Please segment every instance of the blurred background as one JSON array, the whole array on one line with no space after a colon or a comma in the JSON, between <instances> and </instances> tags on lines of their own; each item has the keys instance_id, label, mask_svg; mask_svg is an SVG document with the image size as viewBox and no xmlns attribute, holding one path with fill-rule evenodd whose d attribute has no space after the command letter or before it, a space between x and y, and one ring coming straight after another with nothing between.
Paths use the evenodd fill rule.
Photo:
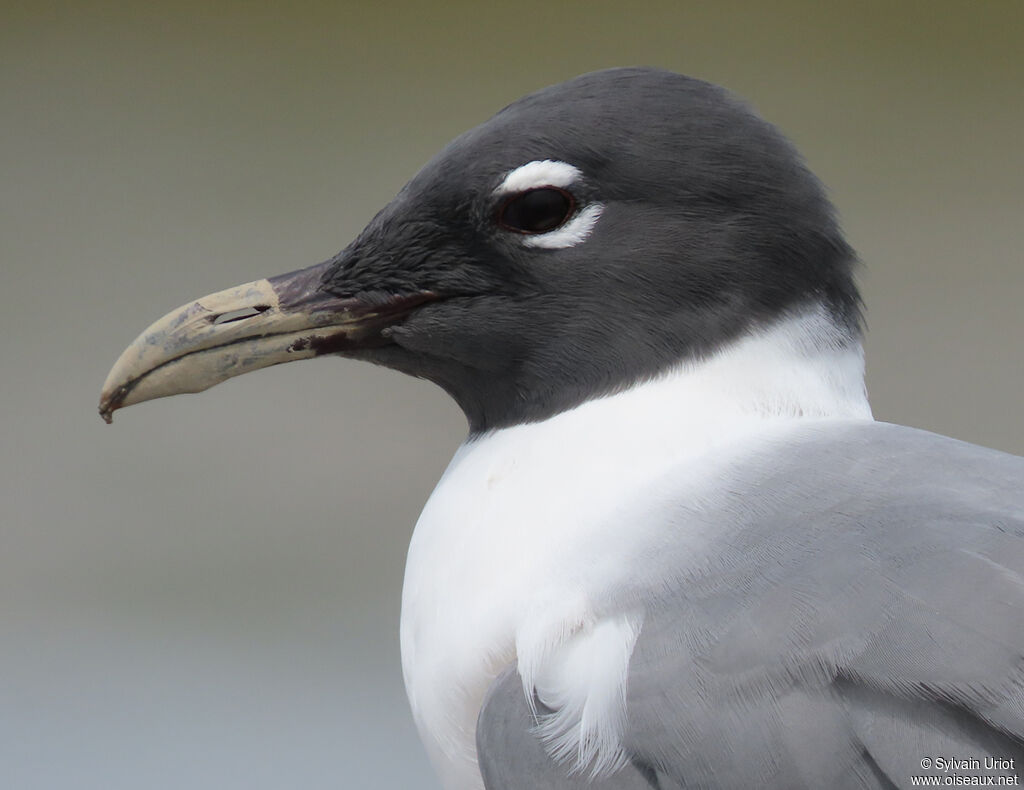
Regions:
<instances>
[{"instance_id":1,"label":"blurred background","mask_svg":"<svg viewBox=\"0 0 1024 790\"><path fill-rule=\"evenodd\" d=\"M0 40L0 785L4 788L436 788L406 708L399 666L397 628L405 546L419 510L465 432L462 414L433 386L359 363L330 360L279 367L231 381L203 395L158 401L127 410L106 428L94 411L100 384L120 350L151 321L192 297L322 260L341 248L424 162L449 139L528 91L601 67L649 63L716 81L744 96L792 137L831 192L865 267L861 277L868 309L868 379L876 416L1023 453L1024 151L1024 2L727 3L519 2L492 6L476 3L4 3Z\"/></svg>"}]
</instances>

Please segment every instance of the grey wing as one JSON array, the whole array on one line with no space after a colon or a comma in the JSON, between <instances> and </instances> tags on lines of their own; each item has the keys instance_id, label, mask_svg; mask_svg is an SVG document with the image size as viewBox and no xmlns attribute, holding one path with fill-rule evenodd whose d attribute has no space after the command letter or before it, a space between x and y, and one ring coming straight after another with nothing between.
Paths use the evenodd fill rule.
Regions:
<instances>
[{"instance_id":1,"label":"grey wing","mask_svg":"<svg viewBox=\"0 0 1024 790\"><path fill-rule=\"evenodd\" d=\"M1017 775L1024 753L1024 460L924 432L885 424L867 424L826 436L807 435L797 446L775 447L769 458L754 459L728 481L734 500L713 515L731 524L712 565L681 579L651 603L630 664L627 712L629 719L627 751L662 776L686 787L873 788L909 787L913 776L947 776L937 758L964 760L959 774L981 776ZM1014 761L1000 769L985 767L985 757Z\"/></svg>"},{"instance_id":2,"label":"grey wing","mask_svg":"<svg viewBox=\"0 0 1024 790\"><path fill-rule=\"evenodd\" d=\"M709 560L698 568L684 558L660 557L667 567L685 568L674 577L662 569L657 587L636 587L626 605L641 605L647 614L630 662L624 746L631 764L602 783L589 784L549 758L531 731L533 724L517 675L504 675L491 690L477 726L480 762L488 790L604 788L887 788L911 786L911 776L1016 776L1024 760L1024 459L912 429L873 422L818 434L816 428L733 469L723 484L728 500L687 514L712 521L720 529ZM940 759L965 761L942 772ZM987 769L985 758L1012 761Z\"/></svg>"}]
</instances>

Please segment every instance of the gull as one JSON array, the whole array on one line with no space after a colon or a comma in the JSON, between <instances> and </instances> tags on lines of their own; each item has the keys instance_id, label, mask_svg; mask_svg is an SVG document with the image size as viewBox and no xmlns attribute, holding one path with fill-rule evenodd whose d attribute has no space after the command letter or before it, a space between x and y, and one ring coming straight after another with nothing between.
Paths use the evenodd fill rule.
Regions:
<instances>
[{"instance_id":1,"label":"gull","mask_svg":"<svg viewBox=\"0 0 1024 790\"><path fill-rule=\"evenodd\" d=\"M449 392L467 417L468 433L419 517L409 546L400 625L403 671L413 717L443 785L450 789L892 788L906 786L938 756L1000 763L985 775L1012 777L1024 751L1024 459L919 430L874 421L866 396L856 260L821 184L782 134L729 92L700 80L646 67L594 72L529 95L449 143L341 252L323 263L201 297L152 324L119 357L102 390L100 414L163 396L200 391L239 374L280 363L328 355L365 360L430 380Z\"/></svg>"}]
</instances>

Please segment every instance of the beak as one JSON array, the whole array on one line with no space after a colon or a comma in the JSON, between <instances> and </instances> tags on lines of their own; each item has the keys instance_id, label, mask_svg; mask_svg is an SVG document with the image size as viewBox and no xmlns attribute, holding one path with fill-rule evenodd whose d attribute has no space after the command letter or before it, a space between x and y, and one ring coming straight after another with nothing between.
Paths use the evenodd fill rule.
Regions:
<instances>
[{"instance_id":1,"label":"beak","mask_svg":"<svg viewBox=\"0 0 1024 790\"><path fill-rule=\"evenodd\" d=\"M99 414L109 424L116 409L157 398L203 391L234 376L284 362L385 345L389 342L382 330L403 320L415 308L438 297L430 291L370 300L334 297L319 288L329 261L298 271L249 283L208 295L172 311L145 330L122 354L109 373L100 395Z\"/></svg>"}]
</instances>

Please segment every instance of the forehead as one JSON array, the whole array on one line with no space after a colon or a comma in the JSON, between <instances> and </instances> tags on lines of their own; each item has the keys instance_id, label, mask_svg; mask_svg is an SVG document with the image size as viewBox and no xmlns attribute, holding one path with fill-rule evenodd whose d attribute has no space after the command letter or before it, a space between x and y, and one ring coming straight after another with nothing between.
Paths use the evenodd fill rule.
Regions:
<instances>
[{"instance_id":1,"label":"forehead","mask_svg":"<svg viewBox=\"0 0 1024 790\"><path fill-rule=\"evenodd\" d=\"M704 193L717 184L765 168L774 157L768 152L778 148L770 129L742 104L718 87L678 75L646 70L622 70L591 75L537 92L509 105L483 124L462 134L437 155L410 184L410 194L431 202L480 198L547 185L565 188L582 183L609 198Z\"/></svg>"}]
</instances>

